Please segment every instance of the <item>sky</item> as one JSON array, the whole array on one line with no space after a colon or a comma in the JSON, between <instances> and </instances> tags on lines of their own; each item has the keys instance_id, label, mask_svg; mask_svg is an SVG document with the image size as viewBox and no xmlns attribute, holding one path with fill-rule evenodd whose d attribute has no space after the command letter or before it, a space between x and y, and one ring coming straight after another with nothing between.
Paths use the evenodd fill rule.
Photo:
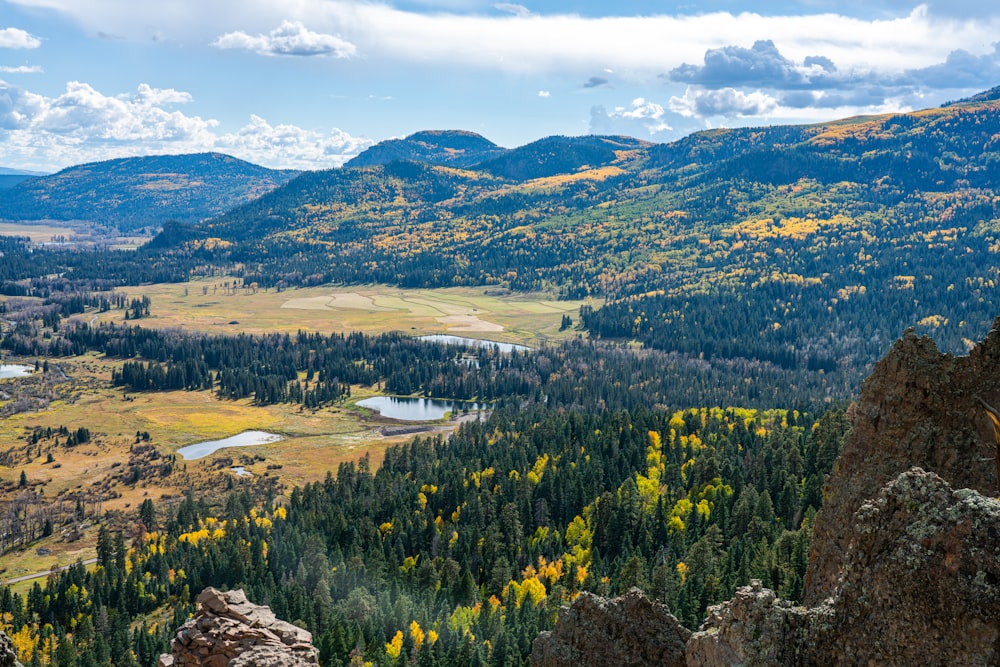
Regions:
<instances>
[{"instance_id":1,"label":"sky","mask_svg":"<svg viewBox=\"0 0 1000 667\"><path fill-rule=\"evenodd\" d=\"M0 167L52 172L76 164L127 156L218 151L274 168L321 169L336 167L374 143L428 129L472 130L503 146L515 147L549 135L622 134L664 143L705 128L814 122L861 114L897 112L934 106L1000 85L1000 4L983 0L857 0L657 1L550 0L522 3L465 0L0 0Z\"/></svg>"}]
</instances>

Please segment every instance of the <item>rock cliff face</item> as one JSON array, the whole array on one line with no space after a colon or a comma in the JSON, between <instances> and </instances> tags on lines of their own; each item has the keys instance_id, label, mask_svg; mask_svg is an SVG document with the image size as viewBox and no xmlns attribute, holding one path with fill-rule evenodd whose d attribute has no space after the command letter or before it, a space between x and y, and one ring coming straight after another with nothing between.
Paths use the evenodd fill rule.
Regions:
<instances>
[{"instance_id":1,"label":"rock cliff face","mask_svg":"<svg viewBox=\"0 0 1000 667\"><path fill-rule=\"evenodd\" d=\"M637 588L633 588L624 595L611 600L584 592L568 609L564 609L553 632L541 632L532 645L531 663L537 667L579 667L583 665L612 665L629 666L660 665L666 667L684 667L685 644L691 633L671 614L665 605L651 601Z\"/></svg>"},{"instance_id":2,"label":"rock cliff face","mask_svg":"<svg viewBox=\"0 0 1000 667\"><path fill-rule=\"evenodd\" d=\"M318 651L313 647L311 634L299 627L277 619L268 607L251 604L242 590L224 592L208 587L198 596L199 612L178 630L171 646L172 653L161 655L158 667L305 667L318 665Z\"/></svg>"},{"instance_id":3,"label":"rock cliff face","mask_svg":"<svg viewBox=\"0 0 1000 667\"><path fill-rule=\"evenodd\" d=\"M17 655L10 637L0 630L0 667L24 667L17 659Z\"/></svg>"},{"instance_id":4,"label":"rock cliff face","mask_svg":"<svg viewBox=\"0 0 1000 667\"><path fill-rule=\"evenodd\" d=\"M688 667L716 665L854 665L863 664L908 665L919 664L985 666L1000 663L1000 502L968 489L954 490L938 475L914 468L899 476L857 511L842 573L832 596L815 608L793 607L756 583L739 590L732 601L710 608L708 619L687 644Z\"/></svg>"},{"instance_id":5,"label":"rock cliff face","mask_svg":"<svg viewBox=\"0 0 1000 667\"><path fill-rule=\"evenodd\" d=\"M738 590L733 600L711 607L703 625L687 642L682 655L689 667L728 665L1000 665L1000 507L993 427L980 401L1000 406L1000 317L984 341L963 358L940 354L932 340L906 333L864 383L851 434L824 490L824 509L817 515L807 578L805 607L782 601L757 581ZM613 645L619 655L644 655L643 640L619 630L630 623L645 623L644 612L634 610L607 623L605 609L624 609L622 602L582 597L565 613L549 637L545 632L536 641L531 659L534 665L636 664L617 658L594 657L599 647ZM662 658L645 664L670 664ZM672 618L660 622L669 629Z\"/></svg>"},{"instance_id":6,"label":"rock cliff face","mask_svg":"<svg viewBox=\"0 0 1000 667\"><path fill-rule=\"evenodd\" d=\"M912 665L916 664L984 666L1000 664L1000 502L969 489L953 490L939 475L914 468L899 475L859 509L850 525L851 534L840 579L832 595L819 605L805 608L780 599L757 581L739 589L732 600L709 608L708 618L690 638L663 606L646 600L636 588L615 601L583 595L562 615L553 632L540 634L533 647L532 664L536 667L619 665L685 665L689 667L837 665Z\"/></svg>"},{"instance_id":7,"label":"rock cliff face","mask_svg":"<svg viewBox=\"0 0 1000 667\"><path fill-rule=\"evenodd\" d=\"M852 430L824 490L824 504L816 519L804 594L806 604L817 604L833 593L853 533L850 529L853 515L867 499L873 498L885 484L914 465L936 473L955 488L972 488L988 496L998 495L992 426L978 399L997 406L1000 399L1000 317L983 342L962 358L940 353L931 338L919 338L908 330L863 384Z\"/></svg>"}]
</instances>

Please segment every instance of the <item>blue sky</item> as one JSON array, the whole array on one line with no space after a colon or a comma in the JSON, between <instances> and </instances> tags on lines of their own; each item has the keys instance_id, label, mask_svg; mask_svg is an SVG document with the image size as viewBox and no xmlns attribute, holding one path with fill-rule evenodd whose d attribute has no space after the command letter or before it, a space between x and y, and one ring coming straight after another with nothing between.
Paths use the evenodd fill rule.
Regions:
<instances>
[{"instance_id":1,"label":"blue sky","mask_svg":"<svg viewBox=\"0 0 1000 667\"><path fill-rule=\"evenodd\" d=\"M215 150L272 167L317 169L337 166L374 142L426 129L472 129L503 146L517 146L551 134L626 134L653 141L669 141L709 127L810 122L865 113L892 112L933 106L1000 84L1000 4L978 0L935 0L922 4L893 0L812 0L669 2L551 0L525 4L471 0L165 0L0 0L0 166L44 171L121 156Z\"/></svg>"}]
</instances>

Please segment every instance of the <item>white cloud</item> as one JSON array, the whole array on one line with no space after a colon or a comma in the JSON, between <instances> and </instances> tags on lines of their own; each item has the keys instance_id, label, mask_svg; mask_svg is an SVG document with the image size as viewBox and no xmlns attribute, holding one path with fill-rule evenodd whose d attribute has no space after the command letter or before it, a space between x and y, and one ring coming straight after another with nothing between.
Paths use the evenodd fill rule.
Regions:
<instances>
[{"instance_id":1,"label":"white cloud","mask_svg":"<svg viewBox=\"0 0 1000 667\"><path fill-rule=\"evenodd\" d=\"M714 12L688 16L673 15L588 17L570 14L487 15L439 11L428 13L399 9L384 3L341 0L298 0L293 3L278 3L271 0L175 0L159 3L124 0L9 0L22 5L43 7L66 13L89 28L144 41L153 31L170 40L210 42L219 35L238 35L244 42L268 44L272 36L267 31L284 21L301 23L328 37L336 35L365 53L368 58L520 72L572 72L585 75L608 68L627 78L651 77L687 63L701 62L707 50L732 45L750 46L758 40L772 40L781 53L796 63L817 55L833 60L841 70L875 70L897 72L941 63L952 50L967 48L974 55L986 54L1000 32L1000 18L948 19L929 14L922 6L903 17L868 20L833 13L779 16L748 13Z\"/></svg>"},{"instance_id":2,"label":"white cloud","mask_svg":"<svg viewBox=\"0 0 1000 667\"><path fill-rule=\"evenodd\" d=\"M523 5L511 3L497 3L493 5L495 9L512 14L521 18L529 16L531 13L529 9Z\"/></svg>"},{"instance_id":3,"label":"white cloud","mask_svg":"<svg viewBox=\"0 0 1000 667\"><path fill-rule=\"evenodd\" d=\"M273 126L262 118L252 115L249 123L235 133L221 135L215 143L216 149L238 156L259 156L259 159L243 158L263 164L267 158L269 163L274 163L275 156L280 156L281 167L309 169L325 168L339 166L374 143L369 139L354 137L336 128L326 133L285 124Z\"/></svg>"},{"instance_id":4,"label":"white cloud","mask_svg":"<svg viewBox=\"0 0 1000 667\"><path fill-rule=\"evenodd\" d=\"M26 74L43 73L44 71L41 66L0 66L0 72L5 73Z\"/></svg>"},{"instance_id":5,"label":"white cloud","mask_svg":"<svg viewBox=\"0 0 1000 667\"><path fill-rule=\"evenodd\" d=\"M683 97L672 97L669 104L671 111L686 117L695 117L704 118L715 117L732 118L754 116L768 116L780 106L777 100L764 92L758 91L747 93L731 88L708 90L695 87L688 87Z\"/></svg>"},{"instance_id":6,"label":"white cloud","mask_svg":"<svg viewBox=\"0 0 1000 667\"><path fill-rule=\"evenodd\" d=\"M683 96L671 98L668 105L670 110L679 116L702 122L705 126L761 124L765 121L783 123L819 122L835 118L843 118L866 114L900 113L912 110L913 105L903 98L893 97L866 96L863 91L857 95L829 95L822 93L806 93L813 98L809 103L789 103L787 96L775 97L761 90L745 92L730 88L708 90L692 86L687 89Z\"/></svg>"},{"instance_id":7,"label":"white cloud","mask_svg":"<svg viewBox=\"0 0 1000 667\"><path fill-rule=\"evenodd\" d=\"M248 124L236 132L220 134L218 121L184 113L173 107L191 102L191 94L173 89L158 89L142 83L134 94L107 96L85 82L70 82L60 96L46 97L0 81L0 163L22 165L26 168L54 169L74 164L131 155L220 151L266 166L311 169L336 167L371 144L370 140L354 137L338 129L322 132L284 124L274 126L254 115Z\"/></svg>"},{"instance_id":8,"label":"white cloud","mask_svg":"<svg viewBox=\"0 0 1000 667\"><path fill-rule=\"evenodd\" d=\"M21 29L11 27L0 29L0 48L23 49L32 49L37 48L42 44L40 39Z\"/></svg>"},{"instance_id":9,"label":"white cloud","mask_svg":"<svg viewBox=\"0 0 1000 667\"><path fill-rule=\"evenodd\" d=\"M241 31L229 32L217 38L212 45L222 49L246 49L267 56L331 56L337 58L349 58L357 54L357 50L354 45L335 35L318 33L307 29L302 22L284 20L279 26L266 35L260 34L253 36Z\"/></svg>"},{"instance_id":10,"label":"white cloud","mask_svg":"<svg viewBox=\"0 0 1000 667\"><path fill-rule=\"evenodd\" d=\"M549 98L551 95L550 91L546 90L539 90L537 94L539 98Z\"/></svg>"},{"instance_id":11,"label":"white cloud","mask_svg":"<svg viewBox=\"0 0 1000 667\"><path fill-rule=\"evenodd\" d=\"M593 134L610 135L624 135L653 140L667 140L697 128L689 120L664 108L661 104L640 97L634 99L629 105L617 106L609 111L601 105L592 107L589 132Z\"/></svg>"}]
</instances>

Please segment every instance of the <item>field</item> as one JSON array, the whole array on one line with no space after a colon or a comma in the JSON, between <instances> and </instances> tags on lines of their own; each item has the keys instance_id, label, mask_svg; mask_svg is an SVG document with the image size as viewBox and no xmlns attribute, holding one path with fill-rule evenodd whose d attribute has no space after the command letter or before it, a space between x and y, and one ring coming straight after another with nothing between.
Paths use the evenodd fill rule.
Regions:
<instances>
[{"instance_id":1,"label":"field","mask_svg":"<svg viewBox=\"0 0 1000 667\"><path fill-rule=\"evenodd\" d=\"M53 242L54 237L62 237L68 239L75 234L75 230L70 227L56 224L31 224L0 222L0 236L16 236L29 238L32 243L48 243Z\"/></svg>"},{"instance_id":2,"label":"field","mask_svg":"<svg viewBox=\"0 0 1000 667\"><path fill-rule=\"evenodd\" d=\"M355 406L356 402L375 393L371 388L353 387L350 401L311 412L292 405L254 406L249 400L221 401L208 391L125 394L110 386L111 371L121 363L90 353L82 357L52 360L69 379L54 386L57 397L45 410L18 413L0 421L0 484L7 503L25 490L16 483L23 471L29 488L50 502L72 505L77 497L100 498L103 512L122 517L126 526L143 500L150 497L162 509L188 491L207 496L238 482L231 466L243 466L256 482L275 481L284 488L320 480L342 463L369 455L376 467L386 446L411 439L413 434L384 435L384 427L402 424ZM579 335L573 328L559 331L564 314L574 319L582 303L598 306L600 302L558 301L546 295L525 295L466 288L407 290L385 286L323 287L284 290L236 288L231 278L129 288L129 298L149 296L152 316L133 321L140 325L216 333L321 331L376 333L395 330L417 335L443 333L536 346ZM73 530L65 528L25 549L0 556L0 578L5 580L92 558L97 529L84 529L79 537L67 538ZM223 449L201 460L185 461L178 457L168 475L156 472L166 459L184 445L227 437L248 430L264 430L282 435L283 440L268 445ZM63 425L72 431L84 426L92 434L89 442L68 447L65 438L46 438L33 446L28 442L34 429L57 431ZM0 381L0 392L15 398L34 379ZM123 311L77 315L90 323L123 320ZM444 420L417 426L429 432L449 432L456 423ZM125 481L131 469L143 469L141 480ZM72 230L36 227L51 235ZM148 432L150 449L136 436Z\"/></svg>"},{"instance_id":3,"label":"field","mask_svg":"<svg viewBox=\"0 0 1000 667\"><path fill-rule=\"evenodd\" d=\"M535 346L576 336L572 329L559 331L563 315L576 319L581 304L599 307L600 301L559 301L548 295L496 294L483 288L406 289L384 286L320 287L284 290L231 289L232 279L202 279L183 284L159 284L128 289L129 297L148 296L152 300L151 317L135 322L144 326L175 327L212 333L321 331L325 333L358 331L376 333L397 330L418 335L444 333ZM120 311L100 314L99 319L121 320Z\"/></svg>"},{"instance_id":4,"label":"field","mask_svg":"<svg viewBox=\"0 0 1000 667\"><path fill-rule=\"evenodd\" d=\"M117 231L104 228L96 231L92 225L85 226L69 222L54 221L48 222L40 221L36 223L0 222L0 236L10 236L27 237L33 244L64 243L69 247L91 247L95 245L105 246L114 249L134 250L152 237L136 234L121 236Z\"/></svg>"},{"instance_id":5,"label":"field","mask_svg":"<svg viewBox=\"0 0 1000 667\"><path fill-rule=\"evenodd\" d=\"M189 490L198 497L211 496L238 481L230 467L241 465L258 481L272 479L285 488L323 479L328 471L336 471L341 462L356 460L369 453L374 467L381 461L381 452L390 445L408 440L414 435L383 436L382 428L398 424L353 404L375 392L356 386L349 402L311 412L292 405L254 406L249 400L221 401L208 391L125 394L110 387L110 372L116 363L93 355L57 361L70 380L57 386L61 397L44 410L15 414L0 421L0 485L5 505L26 490L17 483L23 471L29 489L49 502L71 507L79 497L92 504L99 497L102 511L124 518L118 527L129 526L140 503L150 497L163 510ZM68 537L73 527L59 527L53 536L0 556L0 581L93 557L97 530L88 528L78 539ZM265 430L282 435L283 440L267 445L223 449L202 459L187 461L178 456L170 474L158 474L156 469L181 447L201 441L223 438L247 430ZM35 428L57 430L63 426L72 431L84 426L92 436L89 442L67 447L65 438L47 438L32 446L29 439ZM158 458L152 461L133 454L137 433L147 433ZM431 432L449 432L457 424L445 420L421 426ZM0 391L15 397L23 380L1 380ZM139 481L127 482L128 470L135 468L144 470ZM19 588L30 587L30 582L20 582Z\"/></svg>"}]
</instances>

